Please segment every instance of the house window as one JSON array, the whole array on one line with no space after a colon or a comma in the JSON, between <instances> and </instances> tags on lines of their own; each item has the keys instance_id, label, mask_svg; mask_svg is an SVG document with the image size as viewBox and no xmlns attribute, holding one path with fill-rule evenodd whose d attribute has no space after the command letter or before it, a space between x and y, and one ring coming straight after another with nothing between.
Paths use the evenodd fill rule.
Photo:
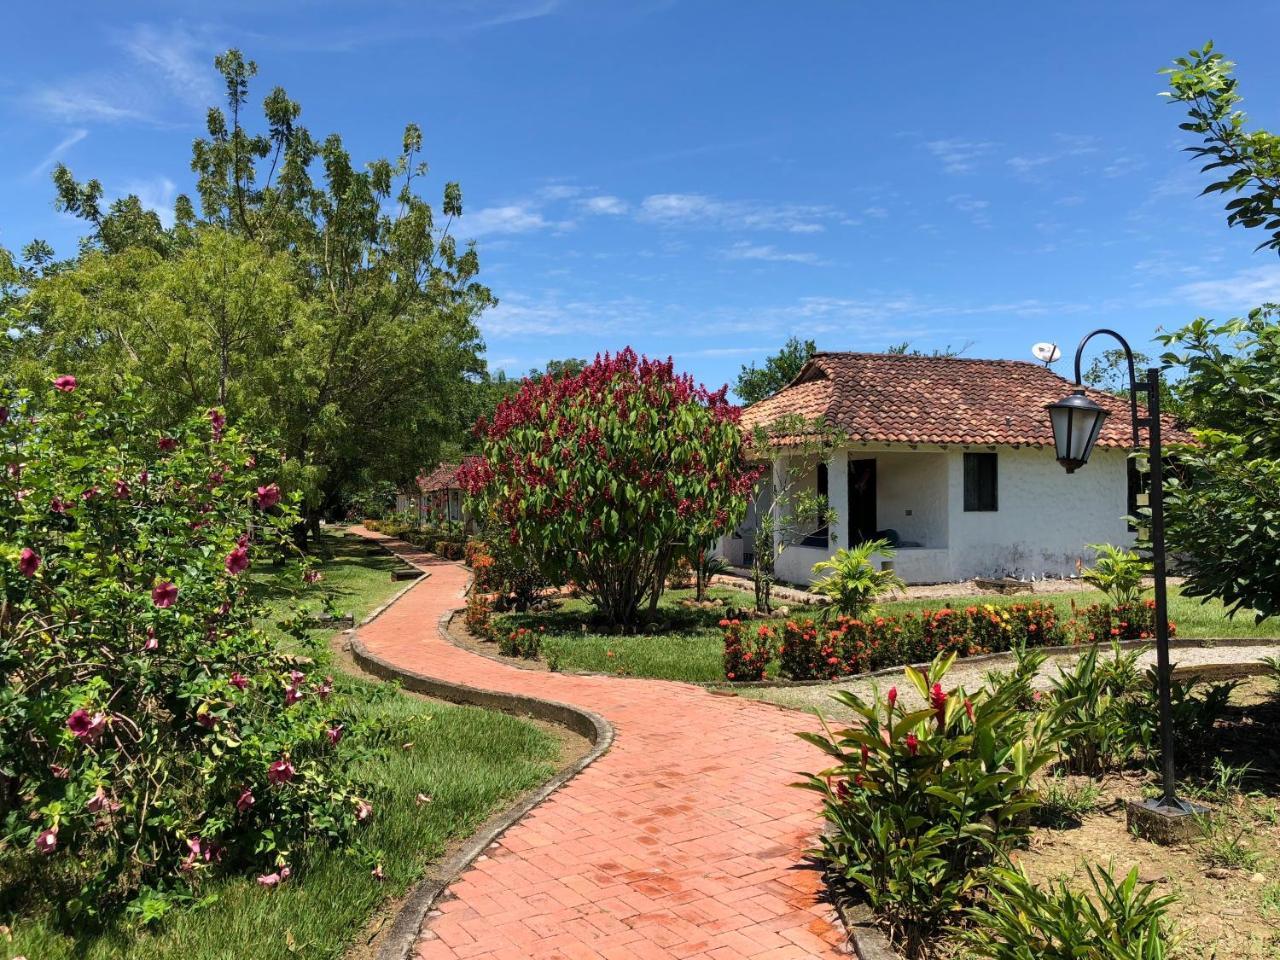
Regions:
<instances>
[{"instance_id":1,"label":"house window","mask_svg":"<svg viewBox=\"0 0 1280 960\"><path fill-rule=\"evenodd\" d=\"M820 527L804 536L802 543L805 546L826 548L829 544L829 533L828 526L825 522L828 502L828 465L820 462L816 467L816 492L822 512L821 518L814 518L813 522L820 520L824 521Z\"/></svg>"},{"instance_id":2,"label":"house window","mask_svg":"<svg viewBox=\"0 0 1280 960\"><path fill-rule=\"evenodd\" d=\"M996 453L968 453L964 453L964 508L965 512L998 511L998 462Z\"/></svg>"}]
</instances>

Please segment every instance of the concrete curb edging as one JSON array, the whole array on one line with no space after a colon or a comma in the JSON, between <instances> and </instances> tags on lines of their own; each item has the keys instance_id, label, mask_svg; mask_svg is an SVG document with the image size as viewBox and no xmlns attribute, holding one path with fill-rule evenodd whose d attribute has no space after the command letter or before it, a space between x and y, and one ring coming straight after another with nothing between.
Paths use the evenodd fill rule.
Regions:
<instances>
[{"instance_id":1,"label":"concrete curb edging","mask_svg":"<svg viewBox=\"0 0 1280 960\"><path fill-rule=\"evenodd\" d=\"M437 899L492 844L510 828L610 749L615 736L614 728L602 715L564 703L478 688L430 677L398 666L368 651L355 631L350 632L350 652L357 665L366 672L386 680L396 680L406 689L450 702L471 705L555 723L591 741L591 750L508 810L498 815L452 854L434 865L434 876L425 879L412 889L399 911L378 952L378 960L407 960L411 955L428 914ZM361 622L362 627L373 621L411 589L427 580L426 576L410 583ZM442 639L448 642L446 627L453 611L443 615L436 625Z\"/></svg>"}]
</instances>

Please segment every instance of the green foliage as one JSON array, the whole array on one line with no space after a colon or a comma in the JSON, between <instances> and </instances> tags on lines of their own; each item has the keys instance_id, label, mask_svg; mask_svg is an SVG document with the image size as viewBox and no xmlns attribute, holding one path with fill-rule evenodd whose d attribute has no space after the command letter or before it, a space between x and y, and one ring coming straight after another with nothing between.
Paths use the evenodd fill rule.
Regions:
<instances>
[{"instance_id":1,"label":"green foliage","mask_svg":"<svg viewBox=\"0 0 1280 960\"><path fill-rule=\"evenodd\" d=\"M255 866L278 882L307 839L340 839L370 811L345 774L340 743L346 706L327 678L309 677L257 624L265 612L251 588L250 564L287 559L295 508L281 499L268 467L216 409L162 433L146 428L137 400L126 391L106 403L86 397L70 377L59 377L55 388L36 396L20 391L4 400L0 426L0 872L0 902L38 892L73 917L112 912L140 888L198 884L201 876ZM305 568L294 562L288 568L301 588Z\"/></svg>"},{"instance_id":2,"label":"green foliage","mask_svg":"<svg viewBox=\"0 0 1280 960\"><path fill-rule=\"evenodd\" d=\"M777 354L768 356L760 368L753 363L742 366L733 391L744 404L755 403L779 391L793 380L816 351L816 343L811 340L802 340L792 335Z\"/></svg>"},{"instance_id":3,"label":"green foliage","mask_svg":"<svg viewBox=\"0 0 1280 960\"><path fill-rule=\"evenodd\" d=\"M1096 553L1094 565L1083 573L1083 579L1103 592L1114 606L1136 604L1141 596L1143 578L1150 573L1150 564L1138 553L1108 544L1091 544L1087 546Z\"/></svg>"},{"instance_id":4,"label":"green foliage","mask_svg":"<svg viewBox=\"0 0 1280 960\"><path fill-rule=\"evenodd\" d=\"M1154 884L1140 884L1136 866L1119 882L1101 868L1085 866L1091 891L1076 892L1063 879L1047 889L1034 884L1023 872L1006 869L992 870L993 883L984 902L968 911L969 926L960 935L973 956L987 960L1163 960L1173 948L1165 917L1176 898L1156 895Z\"/></svg>"},{"instance_id":5,"label":"green foliage","mask_svg":"<svg viewBox=\"0 0 1280 960\"><path fill-rule=\"evenodd\" d=\"M467 542L466 558L475 575L474 587L476 591L495 595L495 610L526 612L546 587L550 586L537 565L531 561L519 544L513 544L509 537L496 530L488 530Z\"/></svg>"},{"instance_id":6,"label":"green foliage","mask_svg":"<svg viewBox=\"0 0 1280 960\"><path fill-rule=\"evenodd\" d=\"M905 587L905 582L891 569L875 569L871 561L872 555L878 555L885 560L891 560L895 552L887 539L862 542L852 547L837 550L830 559L814 564L812 571L815 576L822 574L812 585L812 591L829 599L834 610L849 617L861 617L872 611L875 599L892 590Z\"/></svg>"},{"instance_id":7,"label":"green foliage","mask_svg":"<svg viewBox=\"0 0 1280 960\"><path fill-rule=\"evenodd\" d=\"M1195 425L1199 447L1179 451L1179 469L1172 482L1167 507L1169 543L1189 568L1185 589L1188 595L1221 599L1231 611L1252 609L1258 620L1280 613L1280 328L1272 305L1220 324L1200 317L1184 328L1156 338L1170 349L1161 359L1186 371L1177 391L1189 419ZM1263 130L1247 130L1233 65L1208 45L1179 59L1166 71L1171 89L1166 95L1187 108L1189 119L1180 128L1201 137L1200 145L1188 148L1217 178L1203 192L1233 196L1226 205L1228 225L1261 229L1269 235L1258 247L1280 251L1280 137Z\"/></svg>"},{"instance_id":8,"label":"green foliage","mask_svg":"<svg viewBox=\"0 0 1280 960\"><path fill-rule=\"evenodd\" d=\"M1201 136L1201 145L1186 149L1205 163L1201 170L1222 178L1207 185L1203 192L1236 196L1225 205L1228 225L1262 229L1273 235L1258 248L1280 249L1280 137L1263 130L1247 130L1247 115L1236 109L1242 98L1238 92L1239 81L1232 75L1236 65L1215 51L1212 42L1175 60L1173 66L1160 71L1169 76L1170 90L1162 94L1185 106L1190 120L1179 125L1180 129Z\"/></svg>"},{"instance_id":9,"label":"green foliage","mask_svg":"<svg viewBox=\"0 0 1280 960\"><path fill-rule=\"evenodd\" d=\"M963 689L943 690L942 683L955 657L939 657L924 675L908 667L905 675L929 707L908 712L892 688L869 703L844 690L834 697L858 718L852 727L823 734L799 734L829 754L834 764L801 784L821 794L829 827L822 837L820 856L842 883L865 900L917 957L937 931L959 918L959 911L982 881L985 869L1023 839L1029 830L1027 814L1037 803L1031 777L1054 758L1052 714L1029 715L1016 707L1019 691L1013 686L984 689L969 698Z\"/></svg>"},{"instance_id":10,"label":"green foliage","mask_svg":"<svg viewBox=\"0 0 1280 960\"><path fill-rule=\"evenodd\" d=\"M498 641L499 651L502 655L527 659L536 659L541 649L541 633L523 627L519 627L501 636Z\"/></svg>"},{"instance_id":11,"label":"green foliage","mask_svg":"<svg viewBox=\"0 0 1280 960\"><path fill-rule=\"evenodd\" d=\"M1099 660L1099 649L1095 646L1086 650L1070 668L1059 665L1058 676L1051 679L1051 694L1065 721L1061 746L1066 769L1076 773L1097 774L1118 768L1132 760L1144 743L1141 734L1133 728L1127 699L1141 689L1141 678L1136 667L1141 650L1125 651L1114 645L1110 660Z\"/></svg>"},{"instance_id":12,"label":"green foliage","mask_svg":"<svg viewBox=\"0 0 1280 960\"><path fill-rule=\"evenodd\" d=\"M737 423L737 409L726 402L724 389L713 393L674 371L670 362L649 361L629 349L601 357L577 374L525 382L518 394L500 404L492 422L477 425L483 452L465 463L460 475L474 516L491 517L551 582L577 584L609 624L632 629L640 619L644 602L654 612L671 564L693 546L731 529L742 519L756 474L747 461L747 445Z\"/></svg>"},{"instance_id":13,"label":"green foliage","mask_svg":"<svg viewBox=\"0 0 1280 960\"><path fill-rule=\"evenodd\" d=\"M1041 803L1036 815L1041 822L1056 828L1079 825L1085 817L1096 809L1102 795L1101 786L1091 781L1070 783L1065 776L1055 775L1048 780L1042 792Z\"/></svg>"},{"instance_id":14,"label":"green foliage","mask_svg":"<svg viewBox=\"0 0 1280 960\"><path fill-rule=\"evenodd\" d=\"M777 634L775 629L765 624L753 629L736 618L723 620L719 623L724 630L724 675L728 680L742 682L764 680L769 665L775 656L777 644Z\"/></svg>"},{"instance_id":15,"label":"green foliage","mask_svg":"<svg viewBox=\"0 0 1280 960\"><path fill-rule=\"evenodd\" d=\"M344 493L369 476L406 478L462 432L456 417L472 379L483 373L476 316L495 301L477 281L478 259L474 248L460 249L449 229L463 212L458 184L444 185L440 219L418 191L425 174L420 130L407 125L396 157L355 165L336 133L318 141L299 121L302 108L277 86L263 101L263 132L247 129L249 87L257 66L233 49L216 59L228 93L226 108L209 110L206 133L191 148L198 202L180 195L170 229L132 195L105 206L98 181L78 182L63 165L54 174L60 209L87 222L91 231L75 264L31 277L15 313L17 373L30 386L55 371L73 373L96 397L111 397L127 377L138 377L151 401L150 424L158 430L215 404L254 433L269 436L286 459L278 478L286 490L300 490L308 517L339 507Z\"/></svg>"},{"instance_id":16,"label":"green foliage","mask_svg":"<svg viewBox=\"0 0 1280 960\"><path fill-rule=\"evenodd\" d=\"M1171 677L1171 716L1176 748L1180 756L1198 758L1211 746L1213 730L1228 708L1231 694L1239 685L1239 680L1207 684L1199 675L1184 679ZM1154 667L1147 671L1145 678L1127 704L1125 725L1131 738L1149 758L1157 755L1159 747L1159 727L1158 675Z\"/></svg>"},{"instance_id":17,"label":"green foliage","mask_svg":"<svg viewBox=\"0 0 1280 960\"><path fill-rule=\"evenodd\" d=\"M829 542L835 542L830 530L838 516L826 497L819 494L810 479L817 464L829 463L844 441L843 432L827 424L823 418L808 419L798 415L789 415L755 427L752 432L751 445L757 452L777 454L769 470L762 474L755 492L756 516L752 539L753 558L752 574L757 610L764 613L772 612L771 596L777 557L792 545L823 529L827 529Z\"/></svg>"}]
</instances>

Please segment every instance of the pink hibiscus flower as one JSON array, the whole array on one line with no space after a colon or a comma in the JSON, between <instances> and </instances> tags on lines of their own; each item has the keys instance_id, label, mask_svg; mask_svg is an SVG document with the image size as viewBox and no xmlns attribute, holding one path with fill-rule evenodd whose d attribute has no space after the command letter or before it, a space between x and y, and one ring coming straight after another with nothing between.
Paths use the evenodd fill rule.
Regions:
<instances>
[{"instance_id":1,"label":"pink hibiscus flower","mask_svg":"<svg viewBox=\"0 0 1280 960\"><path fill-rule=\"evenodd\" d=\"M153 588L152 595L153 604L159 608L167 608L173 606L178 596L179 591L175 584L167 581L162 581Z\"/></svg>"},{"instance_id":2,"label":"pink hibiscus flower","mask_svg":"<svg viewBox=\"0 0 1280 960\"><path fill-rule=\"evenodd\" d=\"M34 576L41 564L41 557L35 551L28 547L24 547L21 551L19 556L18 567L20 573L24 576L29 578Z\"/></svg>"},{"instance_id":3,"label":"pink hibiscus flower","mask_svg":"<svg viewBox=\"0 0 1280 960\"><path fill-rule=\"evenodd\" d=\"M225 560L225 567L227 571L233 575L237 575L245 571L249 566L248 550L242 546L236 546L227 556Z\"/></svg>"},{"instance_id":4,"label":"pink hibiscus flower","mask_svg":"<svg viewBox=\"0 0 1280 960\"><path fill-rule=\"evenodd\" d=\"M273 484L257 487L257 503L260 509L264 510L269 509L279 503L281 496L280 490L277 484Z\"/></svg>"}]
</instances>

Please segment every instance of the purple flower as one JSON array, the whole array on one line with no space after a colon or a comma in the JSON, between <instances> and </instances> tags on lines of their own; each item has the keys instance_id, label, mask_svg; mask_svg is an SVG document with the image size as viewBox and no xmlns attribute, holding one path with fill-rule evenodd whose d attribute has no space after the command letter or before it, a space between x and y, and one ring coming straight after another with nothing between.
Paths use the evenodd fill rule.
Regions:
<instances>
[{"instance_id":1,"label":"purple flower","mask_svg":"<svg viewBox=\"0 0 1280 960\"><path fill-rule=\"evenodd\" d=\"M337 725L326 729L326 735L331 745L336 746L341 740L344 733L344 729L342 724Z\"/></svg>"},{"instance_id":2,"label":"purple flower","mask_svg":"<svg viewBox=\"0 0 1280 960\"><path fill-rule=\"evenodd\" d=\"M176 601L179 592L177 587L173 583L166 581L162 581L153 588L152 595L153 604L159 608L167 608L172 606Z\"/></svg>"},{"instance_id":3,"label":"purple flower","mask_svg":"<svg viewBox=\"0 0 1280 960\"><path fill-rule=\"evenodd\" d=\"M244 788L236 802L236 807L239 812L244 813L253 806L255 802L255 798L250 789Z\"/></svg>"},{"instance_id":4,"label":"purple flower","mask_svg":"<svg viewBox=\"0 0 1280 960\"><path fill-rule=\"evenodd\" d=\"M282 758L272 763L268 768L268 780L273 783L280 784L291 782L295 774L295 770L291 762L286 758Z\"/></svg>"},{"instance_id":5,"label":"purple flower","mask_svg":"<svg viewBox=\"0 0 1280 960\"><path fill-rule=\"evenodd\" d=\"M177 448L178 442L176 438L166 436L160 438L157 443L160 450L166 452L171 452Z\"/></svg>"},{"instance_id":6,"label":"purple flower","mask_svg":"<svg viewBox=\"0 0 1280 960\"><path fill-rule=\"evenodd\" d=\"M66 726L76 738L86 742L95 741L100 735L106 724L106 716L102 713L91 714L86 710L81 708L71 712L66 721Z\"/></svg>"},{"instance_id":7,"label":"purple flower","mask_svg":"<svg viewBox=\"0 0 1280 960\"><path fill-rule=\"evenodd\" d=\"M54 388L60 392L69 393L74 391L78 385L77 380L74 376L68 375L63 375L54 379L53 384Z\"/></svg>"},{"instance_id":8,"label":"purple flower","mask_svg":"<svg viewBox=\"0 0 1280 960\"><path fill-rule=\"evenodd\" d=\"M237 671L233 673L229 680L230 684L242 691L249 685L249 679Z\"/></svg>"},{"instance_id":9,"label":"purple flower","mask_svg":"<svg viewBox=\"0 0 1280 960\"><path fill-rule=\"evenodd\" d=\"M57 845L57 828L53 827L42 831L37 837L35 843L36 850L45 855L51 855L56 851Z\"/></svg>"}]
</instances>

